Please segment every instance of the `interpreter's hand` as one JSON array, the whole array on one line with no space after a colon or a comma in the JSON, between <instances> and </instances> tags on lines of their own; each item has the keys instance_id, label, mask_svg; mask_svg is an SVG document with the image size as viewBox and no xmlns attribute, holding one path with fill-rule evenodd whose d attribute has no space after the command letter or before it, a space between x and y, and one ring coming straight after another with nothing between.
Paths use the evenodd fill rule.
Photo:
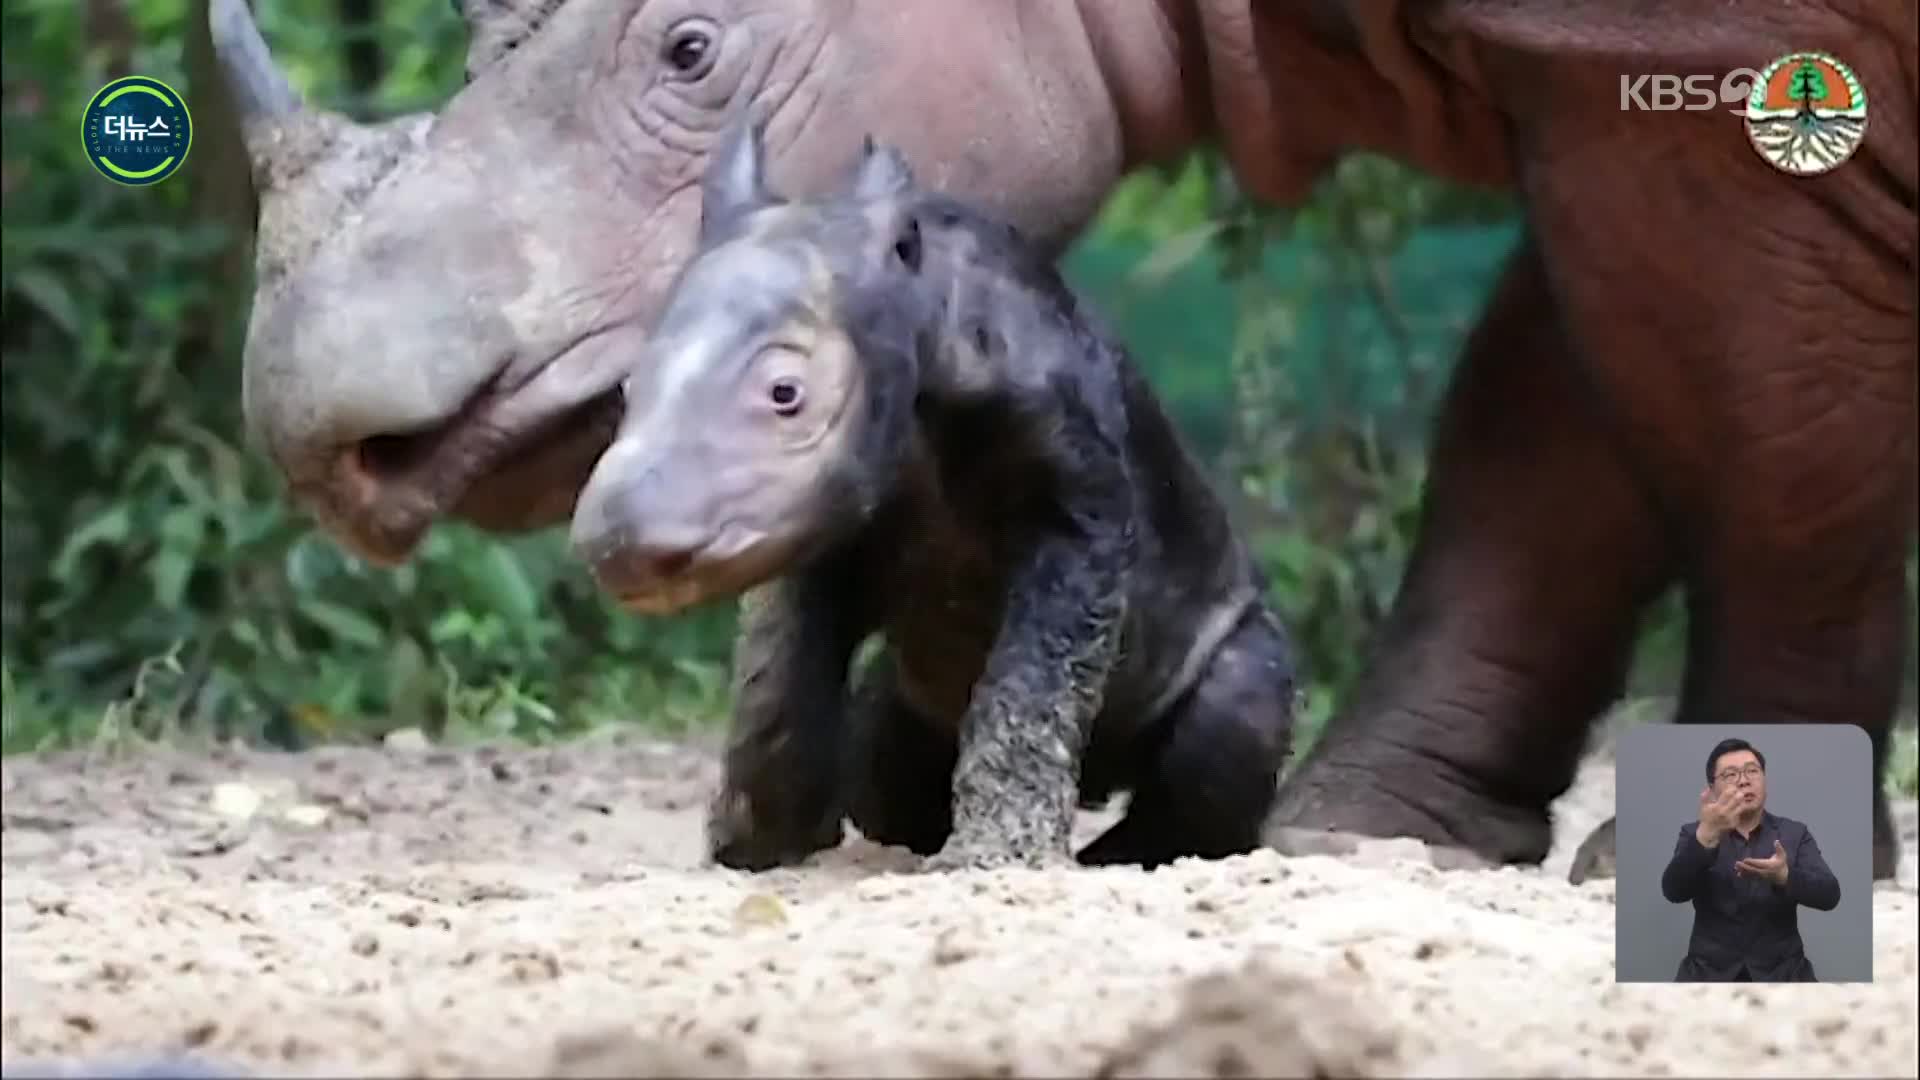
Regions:
<instances>
[{"instance_id":1,"label":"interpreter's hand","mask_svg":"<svg viewBox=\"0 0 1920 1080\"><path fill-rule=\"evenodd\" d=\"M1773 855L1767 858L1747 858L1739 860L1735 863L1736 876L1757 876L1776 886L1783 886L1787 882L1789 871L1785 849L1776 838Z\"/></svg>"},{"instance_id":2,"label":"interpreter's hand","mask_svg":"<svg viewBox=\"0 0 1920 1080\"><path fill-rule=\"evenodd\" d=\"M1740 811L1742 799L1739 789L1730 786L1716 795L1714 787L1710 784L1702 790L1699 800L1699 823L1696 829L1696 838L1704 847L1715 847L1725 833L1731 829Z\"/></svg>"}]
</instances>

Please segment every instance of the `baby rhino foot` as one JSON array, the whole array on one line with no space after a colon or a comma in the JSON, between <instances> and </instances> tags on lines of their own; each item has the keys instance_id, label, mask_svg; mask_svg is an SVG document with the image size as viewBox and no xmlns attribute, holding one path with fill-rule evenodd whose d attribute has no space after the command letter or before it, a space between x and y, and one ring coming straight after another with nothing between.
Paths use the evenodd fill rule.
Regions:
<instances>
[{"instance_id":1,"label":"baby rhino foot","mask_svg":"<svg viewBox=\"0 0 1920 1080\"><path fill-rule=\"evenodd\" d=\"M923 866L928 872L940 873L962 870L977 870L1016 866L1039 868L1074 864L1069 853L1064 847L1057 848L1043 844L1019 843L1011 839L966 838L956 834L948 840L941 850L924 861Z\"/></svg>"},{"instance_id":2,"label":"baby rhino foot","mask_svg":"<svg viewBox=\"0 0 1920 1080\"><path fill-rule=\"evenodd\" d=\"M706 832L708 854L714 863L732 869L756 872L800 863L814 853L837 846L843 838L840 816L835 814L804 825L756 820L751 801L743 792L722 792L710 806Z\"/></svg>"}]
</instances>

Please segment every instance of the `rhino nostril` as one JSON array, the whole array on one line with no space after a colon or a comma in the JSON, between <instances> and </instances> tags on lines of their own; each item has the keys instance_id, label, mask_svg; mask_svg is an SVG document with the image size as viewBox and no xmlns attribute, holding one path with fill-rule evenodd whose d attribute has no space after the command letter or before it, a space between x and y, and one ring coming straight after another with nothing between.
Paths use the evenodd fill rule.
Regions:
<instances>
[{"instance_id":1,"label":"rhino nostril","mask_svg":"<svg viewBox=\"0 0 1920 1080\"><path fill-rule=\"evenodd\" d=\"M364 482L379 485L403 478L416 479L448 451L463 446L470 450L475 446L474 435L481 433L485 426L474 423L495 398L493 378L471 394L455 413L433 424L408 431L382 433L364 437L347 447L345 468Z\"/></svg>"},{"instance_id":2,"label":"rhino nostril","mask_svg":"<svg viewBox=\"0 0 1920 1080\"><path fill-rule=\"evenodd\" d=\"M654 577L665 580L677 577L686 571L693 561L694 553L690 550L683 550L657 555L651 561L651 569Z\"/></svg>"},{"instance_id":3,"label":"rhino nostril","mask_svg":"<svg viewBox=\"0 0 1920 1080\"><path fill-rule=\"evenodd\" d=\"M363 439L355 448L356 468L377 480L411 471L431 455L434 439L429 435L416 434L412 435L380 435Z\"/></svg>"},{"instance_id":4,"label":"rhino nostril","mask_svg":"<svg viewBox=\"0 0 1920 1080\"><path fill-rule=\"evenodd\" d=\"M336 452L330 482L355 502L367 504L382 500L387 492L405 479L416 476L434 454L439 441L429 434L373 436L347 445Z\"/></svg>"}]
</instances>

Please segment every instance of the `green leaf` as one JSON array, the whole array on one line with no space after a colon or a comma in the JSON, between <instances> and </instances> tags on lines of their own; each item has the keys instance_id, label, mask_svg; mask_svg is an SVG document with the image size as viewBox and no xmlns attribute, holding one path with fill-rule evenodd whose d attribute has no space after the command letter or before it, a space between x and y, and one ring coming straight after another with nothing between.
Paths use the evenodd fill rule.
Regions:
<instances>
[{"instance_id":1,"label":"green leaf","mask_svg":"<svg viewBox=\"0 0 1920 1080\"><path fill-rule=\"evenodd\" d=\"M209 531L208 506L176 506L163 514L159 522L158 535L163 544L192 554L197 554Z\"/></svg>"},{"instance_id":2,"label":"green leaf","mask_svg":"<svg viewBox=\"0 0 1920 1080\"><path fill-rule=\"evenodd\" d=\"M431 640L437 644L443 645L470 637L474 633L475 617L465 609L457 608L446 613L434 621L429 632Z\"/></svg>"},{"instance_id":3,"label":"green leaf","mask_svg":"<svg viewBox=\"0 0 1920 1080\"><path fill-rule=\"evenodd\" d=\"M1190 264L1201 255L1220 233L1223 224L1217 222L1207 222L1178 234L1158 244L1149 256L1136 265L1129 277L1129 284L1136 287L1150 287L1161 283Z\"/></svg>"},{"instance_id":4,"label":"green leaf","mask_svg":"<svg viewBox=\"0 0 1920 1080\"><path fill-rule=\"evenodd\" d=\"M64 584L72 582L78 560L90 549L98 544L118 545L126 542L131 532L132 518L129 508L124 504L114 504L71 533L57 554L50 572L55 579Z\"/></svg>"},{"instance_id":5,"label":"green leaf","mask_svg":"<svg viewBox=\"0 0 1920 1080\"><path fill-rule=\"evenodd\" d=\"M266 651L266 642L253 622L247 619L240 619L228 624L227 629L232 638L246 649L257 652Z\"/></svg>"},{"instance_id":6,"label":"green leaf","mask_svg":"<svg viewBox=\"0 0 1920 1080\"><path fill-rule=\"evenodd\" d=\"M297 591L304 593L318 591L339 575L343 567L339 551L316 532L308 532L290 545L284 560L284 572L290 585Z\"/></svg>"},{"instance_id":7,"label":"green leaf","mask_svg":"<svg viewBox=\"0 0 1920 1080\"><path fill-rule=\"evenodd\" d=\"M536 618L540 607L538 595L520 563L502 545L490 544L484 547L470 579L481 594L486 610L499 615L508 621L518 623Z\"/></svg>"},{"instance_id":8,"label":"green leaf","mask_svg":"<svg viewBox=\"0 0 1920 1080\"><path fill-rule=\"evenodd\" d=\"M396 726L418 726L425 723L440 687L438 676L421 648L412 637L401 635L394 643L388 654L385 675L385 687L390 719Z\"/></svg>"},{"instance_id":9,"label":"green leaf","mask_svg":"<svg viewBox=\"0 0 1920 1080\"><path fill-rule=\"evenodd\" d=\"M211 508L219 502L212 495L188 453L183 448L173 447L159 457L159 466L172 481L176 489L185 500L200 507Z\"/></svg>"},{"instance_id":10,"label":"green leaf","mask_svg":"<svg viewBox=\"0 0 1920 1080\"><path fill-rule=\"evenodd\" d=\"M154 588L156 606L166 610L179 609L196 564L193 550L164 545L150 557L147 564L148 574Z\"/></svg>"},{"instance_id":11,"label":"green leaf","mask_svg":"<svg viewBox=\"0 0 1920 1080\"><path fill-rule=\"evenodd\" d=\"M70 336L77 339L81 336L84 321L67 286L52 274L42 269L29 267L13 274L10 284Z\"/></svg>"},{"instance_id":12,"label":"green leaf","mask_svg":"<svg viewBox=\"0 0 1920 1080\"><path fill-rule=\"evenodd\" d=\"M296 609L308 620L341 640L369 648L380 648L385 640L385 635L381 627L365 615L353 609L313 597L300 599Z\"/></svg>"}]
</instances>

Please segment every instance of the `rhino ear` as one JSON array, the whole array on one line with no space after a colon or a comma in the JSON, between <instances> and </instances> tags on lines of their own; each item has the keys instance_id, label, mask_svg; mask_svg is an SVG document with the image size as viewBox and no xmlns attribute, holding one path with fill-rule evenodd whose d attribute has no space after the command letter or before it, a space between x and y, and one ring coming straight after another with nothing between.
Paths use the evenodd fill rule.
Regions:
<instances>
[{"instance_id":1,"label":"rhino ear","mask_svg":"<svg viewBox=\"0 0 1920 1080\"><path fill-rule=\"evenodd\" d=\"M911 189L915 183L912 171L903 154L896 148L888 144L878 142L869 134L863 138L862 155L852 178L851 193L859 199L885 198L900 195Z\"/></svg>"},{"instance_id":2,"label":"rhino ear","mask_svg":"<svg viewBox=\"0 0 1920 1080\"><path fill-rule=\"evenodd\" d=\"M740 217L774 201L765 184L762 159L763 122L743 114L729 125L710 159L703 179L702 240L708 242Z\"/></svg>"}]
</instances>

